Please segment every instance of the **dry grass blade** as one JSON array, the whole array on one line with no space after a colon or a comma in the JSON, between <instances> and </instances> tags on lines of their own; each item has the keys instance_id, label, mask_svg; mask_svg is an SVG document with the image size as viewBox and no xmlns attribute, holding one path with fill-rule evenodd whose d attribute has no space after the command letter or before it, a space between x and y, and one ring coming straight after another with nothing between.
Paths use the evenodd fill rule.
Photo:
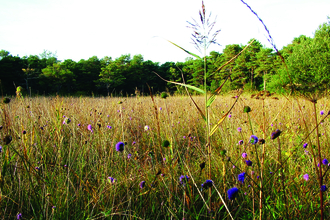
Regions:
<instances>
[{"instance_id":1,"label":"dry grass blade","mask_svg":"<svg viewBox=\"0 0 330 220\"><path fill-rule=\"evenodd\" d=\"M217 94L219 94L222 88L231 75L230 73L225 80L212 94L209 98L207 102L207 107L209 107L215 99ZM223 65L216 70L213 74L219 71L227 65L233 61L253 43L255 39L253 39L243 50L236 55Z\"/></svg>"},{"instance_id":2,"label":"dry grass blade","mask_svg":"<svg viewBox=\"0 0 330 220\"><path fill-rule=\"evenodd\" d=\"M234 219L231 214L227 206L220 193L216 187L215 187L213 183L214 190L215 189L218 194L226 209L232 220Z\"/></svg>"},{"instance_id":3,"label":"dry grass blade","mask_svg":"<svg viewBox=\"0 0 330 220\"><path fill-rule=\"evenodd\" d=\"M206 119L205 115L194 100L190 94L187 88L186 87L186 91L188 95L192 101L194 105L197 109L204 120L205 122L206 120ZM182 70L178 67L177 67L180 71L182 75L183 83L185 84L184 76Z\"/></svg>"},{"instance_id":4,"label":"dry grass blade","mask_svg":"<svg viewBox=\"0 0 330 220\"><path fill-rule=\"evenodd\" d=\"M210 132L209 136L212 136L218 128L220 125L224 120L233 108L237 102L239 98L242 93L242 91L238 96L234 103L226 114L222 116L222 117L212 129Z\"/></svg>"}]
</instances>

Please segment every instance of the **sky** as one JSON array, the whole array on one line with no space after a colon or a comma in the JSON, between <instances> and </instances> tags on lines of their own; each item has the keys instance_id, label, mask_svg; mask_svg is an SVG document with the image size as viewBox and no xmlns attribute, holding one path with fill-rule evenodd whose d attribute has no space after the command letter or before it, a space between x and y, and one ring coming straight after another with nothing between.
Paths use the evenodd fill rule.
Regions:
<instances>
[{"instance_id":1,"label":"sky","mask_svg":"<svg viewBox=\"0 0 330 220\"><path fill-rule=\"evenodd\" d=\"M187 21L199 20L199 12L202 4L202 0L55 0L0 0L0 48L20 57L40 54L45 50L56 53L59 60L71 59L77 61L95 56L100 59L106 56L112 57L114 59L126 54L142 54L145 60L162 63L169 61L178 62L184 62L189 55L165 40L169 40L194 53L199 53L191 42L191 29L187 28ZM312 36L320 24L327 22L327 16L330 16L330 0L245 0L265 23L278 49L291 43L294 38L301 35ZM207 15L211 12L211 20L216 19L214 30L221 30L216 39L219 44L210 46L209 51L215 51L222 52L226 45L233 44L246 45L250 39L255 38L265 47L272 48L267 39L267 33L257 17L239 0L204 0Z\"/></svg>"}]
</instances>

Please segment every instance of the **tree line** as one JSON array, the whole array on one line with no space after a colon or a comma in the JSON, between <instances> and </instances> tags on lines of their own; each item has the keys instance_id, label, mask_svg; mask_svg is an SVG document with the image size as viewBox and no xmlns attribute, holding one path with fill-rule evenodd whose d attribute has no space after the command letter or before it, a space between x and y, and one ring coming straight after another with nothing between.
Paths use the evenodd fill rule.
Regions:
<instances>
[{"instance_id":1,"label":"tree line","mask_svg":"<svg viewBox=\"0 0 330 220\"><path fill-rule=\"evenodd\" d=\"M148 60L144 60L142 55L123 55L118 58L113 59L107 56L100 59L94 56L86 60L83 59L77 62L70 59L62 61L58 60L56 54L45 50L42 54L20 57L11 55L8 51L0 50L0 68L1 90L3 95L11 95L15 94L16 87L20 86L28 93L43 95L52 95L56 94L65 95L128 95L139 93L149 93L149 88L155 93L164 91L175 92L184 92L183 88L166 82L158 77L155 72L165 79L177 82L185 82L200 88L203 88L204 72L203 60L188 58L183 62L168 62L161 64ZM327 22L319 26L312 37L307 37L303 35L293 39L292 43L284 47L279 51L281 56L271 48L264 47L258 40L254 40L252 44L236 59L217 72L216 70L241 51L246 45L231 44L225 47L222 53L212 51L207 58L207 82L208 90L213 91L221 85L227 77L228 79L222 90L226 92L240 88L250 91L257 90L266 90L281 93L291 86L305 90L327 90L330 79L330 18Z\"/></svg>"}]
</instances>

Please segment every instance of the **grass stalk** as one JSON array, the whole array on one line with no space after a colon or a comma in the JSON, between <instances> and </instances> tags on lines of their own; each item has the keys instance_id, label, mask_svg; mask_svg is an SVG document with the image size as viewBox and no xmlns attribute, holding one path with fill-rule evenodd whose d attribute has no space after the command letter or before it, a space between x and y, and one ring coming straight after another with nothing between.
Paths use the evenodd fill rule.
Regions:
<instances>
[{"instance_id":1,"label":"grass stalk","mask_svg":"<svg viewBox=\"0 0 330 220\"><path fill-rule=\"evenodd\" d=\"M318 124L316 108L316 102L317 101L313 102L314 112L315 123L316 129L316 136L318 148L318 152L319 168L319 177L318 175L319 182L320 200L320 206L321 216L321 220L324 220L324 213L323 196L323 192L321 189L321 188L323 184L322 166L321 149L319 138L319 133Z\"/></svg>"}]
</instances>

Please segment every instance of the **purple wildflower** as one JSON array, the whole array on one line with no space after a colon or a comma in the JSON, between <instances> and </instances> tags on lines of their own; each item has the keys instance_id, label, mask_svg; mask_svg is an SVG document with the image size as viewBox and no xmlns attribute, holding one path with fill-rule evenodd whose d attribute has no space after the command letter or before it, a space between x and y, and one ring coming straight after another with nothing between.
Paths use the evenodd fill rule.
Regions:
<instances>
[{"instance_id":1,"label":"purple wildflower","mask_svg":"<svg viewBox=\"0 0 330 220\"><path fill-rule=\"evenodd\" d=\"M247 166L252 166L252 161L248 160L245 161L245 162Z\"/></svg>"},{"instance_id":2,"label":"purple wildflower","mask_svg":"<svg viewBox=\"0 0 330 220\"><path fill-rule=\"evenodd\" d=\"M308 144L309 143L304 143L303 146L305 148L307 148Z\"/></svg>"},{"instance_id":3,"label":"purple wildflower","mask_svg":"<svg viewBox=\"0 0 330 220\"><path fill-rule=\"evenodd\" d=\"M229 201L230 200L234 200L239 191L238 188L234 187L232 188L227 191Z\"/></svg>"},{"instance_id":4,"label":"purple wildflower","mask_svg":"<svg viewBox=\"0 0 330 220\"><path fill-rule=\"evenodd\" d=\"M87 127L88 130L92 132L93 132L92 125L90 123Z\"/></svg>"},{"instance_id":5,"label":"purple wildflower","mask_svg":"<svg viewBox=\"0 0 330 220\"><path fill-rule=\"evenodd\" d=\"M115 183L116 181L116 179L112 177L108 177L108 178L110 182L111 183Z\"/></svg>"},{"instance_id":6,"label":"purple wildflower","mask_svg":"<svg viewBox=\"0 0 330 220\"><path fill-rule=\"evenodd\" d=\"M118 142L116 145L116 151L121 152L125 149L124 148L125 144L122 142Z\"/></svg>"},{"instance_id":7,"label":"purple wildflower","mask_svg":"<svg viewBox=\"0 0 330 220\"><path fill-rule=\"evenodd\" d=\"M209 188L210 187L212 187L213 183L213 181L208 179L209 180L206 180L202 185L201 183L202 189L202 190L205 189L205 190Z\"/></svg>"},{"instance_id":8,"label":"purple wildflower","mask_svg":"<svg viewBox=\"0 0 330 220\"><path fill-rule=\"evenodd\" d=\"M139 186L142 190L145 186L145 183L147 182L143 181L139 183Z\"/></svg>"},{"instance_id":9,"label":"purple wildflower","mask_svg":"<svg viewBox=\"0 0 330 220\"><path fill-rule=\"evenodd\" d=\"M63 124L69 124L71 121L71 119L67 118L66 117L63 121Z\"/></svg>"},{"instance_id":10,"label":"purple wildflower","mask_svg":"<svg viewBox=\"0 0 330 220\"><path fill-rule=\"evenodd\" d=\"M187 175L181 175L179 179L181 185L186 186L184 185L188 182L189 178Z\"/></svg>"},{"instance_id":11,"label":"purple wildflower","mask_svg":"<svg viewBox=\"0 0 330 220\"><path fill-rule=\"evenodd\" d=\"M243 152L245 153L242 153L242 157L245 158L247 157L247 153Z\"/></svg>"},{"instance_id":12,"label":"purple wildflower","mask_svg":"<svg viewBox=\"0 0 330 220\"><path fill-rule=\"evenodd\" d=\"M242 130L241 126L240 128L239 126L237 129L238 132L241 132Z\"/></svg>"},{"instance_id":13,"label":"purple wildflower","mask_svg":"<svg viewBox=\"0 0 330 220\"><path fill-rule=\"evenodd\" d=\"M238 181L240 181L243 185L245 178L245 172L241 173L238 175Z\"/></svg>"},{"instance_id":14,"label":"purple wildflower","mask_svg":"<svg viewBox=\"0 0 330 220\"><path fill-rule=\"evenodd\" d=\"M325 110L321 110L320 113L320 115L324 115L325 112L323 111Z\"/></svg>"},{"instance_id":15,"label":"purple wildflower","mask_svg":"<svg viewBox=\"0 0 330 220\"><path fill-rule=\"evenodd\" d=\"M309 179L309 175L308 174L304 174L303 177L305 181L308 181Z\"/></svg>"},{"instance_id":16,"label":"purple wildflower","mask_svg":"<svg viewBox=\"0 0 330 220\"><path fill-rule=\"evenodd\" d=\"M254 135L251 135L250 138L249 142L253 145L257 143L258 143L258 137Z\"/></svg>"},{"instance_id":17,"label":"purple wildflower","mask_svg":"<svg viewBox=\"0 0 330 220\"><path fill-rule=\"evenodd\" d=\"M244 141L243 143L243 140L241 140L237 143L240 145L243 145Z\"/></svg>"},{"instance_id":18,"label":"purple wildflower","mask_svg":"<svg viewBox=\"0 0 330 220\"><path fill-rule=\"evenodd\" d=\"M328 165L328 163L329 163L327 159L323 159L322 162L324 165Z\"/></svg>"},{"instance_id":19,"label":"purple wildflower","mask_svg":"<svg viewBox=\"0 0 330 220\"><path fill-rule=\"evenodd\" d=\"M325 192L327 190L327 186L326 185L322 185L320 190L323 192Z\"/></svg>"},{"instance_id":20,"label":"purple wildflower","mask_svg":"<svg viewBox=\"0 0 330 220\"><path fill-rule=\"evenodd\" d=\"M18 213L16 217L17 217L17 220L23 219L22 218L22 213Z\"/></svg>"}]
</instances>

